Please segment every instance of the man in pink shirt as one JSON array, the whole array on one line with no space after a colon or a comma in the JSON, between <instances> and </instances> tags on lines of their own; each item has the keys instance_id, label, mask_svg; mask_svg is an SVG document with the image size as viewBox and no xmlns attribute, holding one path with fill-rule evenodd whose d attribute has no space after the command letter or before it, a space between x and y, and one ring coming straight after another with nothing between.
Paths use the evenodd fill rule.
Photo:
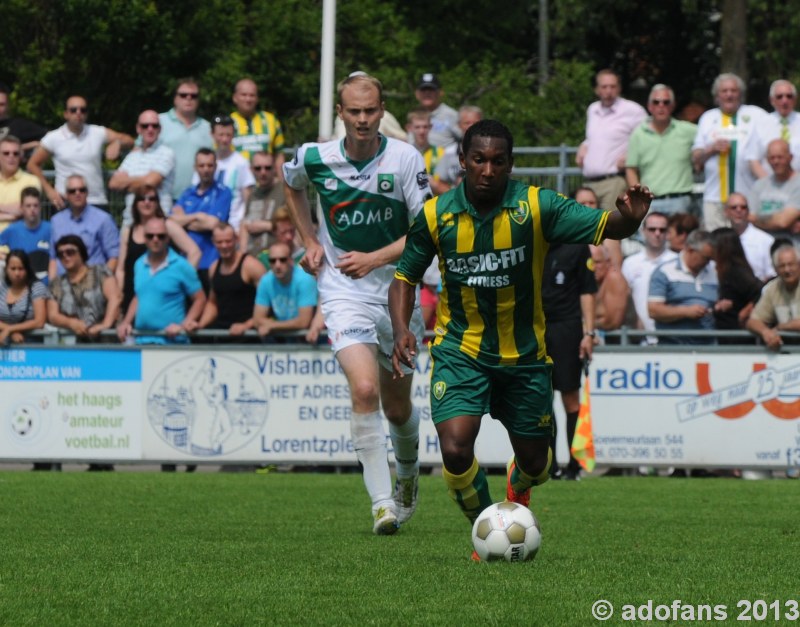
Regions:
<instances>
[{"instance_id":1,"label":"man in pink shirt","mask_svg":"<svg viewBox=\"0 0 800 627\"><path fill-rule=\"evenodd\" d=\"M637 103L620 97L620 77L610 69L603 69L597 73L595 81L595 93L599 99L587 108L586 138L579 147L576 157L576 164L582 169L584 177L584 185L594 190L600 201L600 207L605 210L614 210L616 197L627 189L624 172L628 142L632 132L647 116L645 109Z\"/></svg>"}]
</instances>

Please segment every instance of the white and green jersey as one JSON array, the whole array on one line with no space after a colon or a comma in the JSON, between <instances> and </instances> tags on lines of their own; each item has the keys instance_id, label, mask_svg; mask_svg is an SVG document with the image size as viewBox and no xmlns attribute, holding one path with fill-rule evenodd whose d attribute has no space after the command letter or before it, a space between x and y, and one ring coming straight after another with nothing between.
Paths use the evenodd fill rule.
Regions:
<instances>
[{"instance_id":1,"label":"white and green jersey","mask_svg":"<svg viewBox=\"0 0 800 627\"><path fill-rule=\"evenodd\" d=\"M381 136L381 143L375 157L359 163L348 158L344 150L344 140L321 143L307 143L300 147L293 161L283 165L285 182L294 189L302 190L312 183L319 195L319 238L325 252L326 262L318 278L319 295L322 302L339 298L384 304L388 303L388 287L393 278L396 264L390 264L372 271L362 279L351 279L335 268L339 255L348 251L372 252L391 244L407 234L410 224L427 199L432 196L422 157L414 147L404 142Z\"/></svg>"}]
</instances>

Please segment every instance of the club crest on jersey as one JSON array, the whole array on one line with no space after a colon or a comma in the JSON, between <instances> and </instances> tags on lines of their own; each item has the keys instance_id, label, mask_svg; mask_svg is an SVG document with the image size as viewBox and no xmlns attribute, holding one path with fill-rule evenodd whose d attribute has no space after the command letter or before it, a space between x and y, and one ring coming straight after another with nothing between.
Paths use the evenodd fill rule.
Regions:
<instances>
[{"instance_id":1,"label":"club crest on jersey","mask_svg":"<svg viewBox=\"0 0 800 627\"><path fill-rule=\"evenodd\" d=\"M527 219L530 213L530 210L528 202L520 200L518 207L511 210L510 215L511 219L516 223L520 225L523 225Z\"/></svg>"},{"instance_id":2,"label":"club crest on jersey","mask_svg":"<svg viewBox=\"0 0 800 627\"><path fill-rule=\"evenodd\" d=\"M378 174L377 182L378 188L379 193L392 193L394 190L394 174Z\"/></svg>"},{"instance_id":3,"label":"club crest on jersey","mask_svg":"<svg viewBox=\"0 0 800 627\"><path fill-rule=\"evenodd\" d=\"M443 381L437 381L433 386L433 393L434 397L438 400L442 399L445 393L446 389L446 383Z\"/></svg>"},{"instance_id":4,"label":"club crest on jersey","mask_svg":"<svg viewBox=\"0 0 800 627\"><path fill-rule=\"evenodd\" d=\"M552 415L546 414L540 418L539 425L541 427L545 427L550 425L551 423L551 416Z\"/></svg>"},{"instance_id":5,"label":"club crest on jersey","mask_svg":"<svg viewBox=\"0 0 800 627\"><path fill-rule=\"evenodd\" d=\"M333 178L326 178L324 182L324 186L326 190L335 191L337 188L337 180Z\"/></svg>"}]
</instances>

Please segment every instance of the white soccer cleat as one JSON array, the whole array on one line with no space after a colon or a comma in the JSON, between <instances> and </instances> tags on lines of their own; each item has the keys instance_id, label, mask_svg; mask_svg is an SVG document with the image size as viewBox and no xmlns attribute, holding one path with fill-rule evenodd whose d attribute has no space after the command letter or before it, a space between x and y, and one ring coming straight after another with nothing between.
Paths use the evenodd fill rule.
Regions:
<instances>
[{"instance_id":1,"label":"white soccer cleat","mask_svg":"<svg viewBox=\"0 0 800 627\"><path fill-rule=\"evenodd\" d=\"M377 535L392 535L396 533L399 527L399 524L397 516L393 510L382 506L376 509L373 514L374 519L373 532Z\"/></svg>"},{"instance_id":2,"label":"white soccer cleat","mask_svg":"<svg viewBox=\"0 0 800 627\"><path fill-rule=\"evenodd\" d=\"M402 524L408 521L412 516L416 510L418 498L418 473L409 478L397 478L393 498L397 508L398 514L398 522Z\"/></svg>"}]
</instances>

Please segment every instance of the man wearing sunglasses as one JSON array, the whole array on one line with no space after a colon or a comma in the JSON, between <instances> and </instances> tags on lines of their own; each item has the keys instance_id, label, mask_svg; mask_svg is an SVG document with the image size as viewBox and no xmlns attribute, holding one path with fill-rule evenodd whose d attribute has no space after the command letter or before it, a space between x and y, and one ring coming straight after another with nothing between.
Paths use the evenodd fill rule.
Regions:
<instances>
[{"instance_id":1,"label":"man wearing sunglasses","mask_svg":"<svg viewBox=\"0 0 800 627\"><path fill-rule=\"evenodd\" d=\"M635 129L631 136L628 146L626 165L626 182L630 186L640 183L649 187L655 198L651 204L651 211L658 211L667 215L689 211L693 181L691 150L697 130L696 125L671 117L675 107L675 95L671 88L663 84L656 84L651 89L647 106L650 116Z\"/></svg>"},{"instance_id":2,"label":"man wearing sunglasses","mask_svg":"<svg viewBox=\"0 0 800 627\"><path fill-rule=\"evenodd\" d=\"M644 219L641 229L642 239L644 243L644 249L639 252L625 258L622 264L622 273L630 288L634 306L639 322L639 327L648 330L655 330L655 324L648 312L648 297L650 278L654 270L661 264L676 258L677 254L667 247L667 234L668 220L667 216L659 212L651 212ZM647 343L655 344L658 340L653 336L648 339Z\"/></svg>"},{"instance_id":3,"label":"man wearing sunglasses","mask_svg":"<svg viewBox=\"0 0 800 627\"><path fill-rule=\"evenodd\" d=\"M22 190L28 187L33 187L41 191L41 187L38 178L21 170L20 166L22 154L22 148L20 140L14 136L8 135L0 141L0 231L4 230L9 224L22 216L20 199Z\"/></svg>"},{"instance_id":4,"label":"man wearing sunglasses","mask_svg":"<svg viewBox=\"0 0 800 627\"><path fill-rule=\"evenodd\" d=\"M793 155L792 166L794 170L800 170L800 115L795 109L797 105L797 87L789 81L784 79L777 79L770 85L769 98L773 111L759 121L756 125L747 146L747 157L752 172L758 179L763 178L772 173L772 169L767 160L767 148L770 142L776 139L782 139L787 142Z\"/></svg>"},{"instance_id":5,"label":"man wearing sunglasses","mask_svg":"<svg viewBox=\"0 0 800 627\"><path fill-rule=\"evenodd\" d=\"M317 303L317 289L316 280L302 269L295 267L291 254L291 246L279 241L271 246L269 259L270 271L262 276L258 285L253 313L253 323L260 337L266 341L276 341L275 334L308 330L312 320Z\"/></svg>"},{"instance_id":6,"label":"man wearing sunglasses","mask_svg":"<svg viewBox=\"0 0 800 627\"><path fill-rule=\"evenodd\" d=\"M164 335L154 336L137 335L136 344L188 343L187 331L195 327L206 303L205 294L196 272L189 262L171 249L165 219L154 217L147 221L144 227L147 252L136 261L134 268L134 284L135 296L117 329L119 339L125 342L134 329L138 331L161 331Z\"/></svg>"},{"instance_id":7,"label":"man wearing sunglasses","mask_svg":"<svg viewBox=\"0 0 800 627\"><path fill-rule=\"evenodd\" d=\"M251 156L251 168L256 184L247 201L244 220L240 226L240 249L248 251L252 255L256 256L268 249L275 239L273 217L275 210L285 204L284 188L280 181L277 170L274 156L264 151L258 151Z\"/></svg>"},{"instance_id":8,"label":"man wearing sunglasses","mask_svg":"<svg viewBox=\"0 0 800 627\"><path fill-rule=\"evenodd\" d=\"M108 206L102 168L103 157L109 160L119 159L121 149L130 149L135 142L130 135L115 131L103 126L87 123L88 113L88 105L86 99L78 95L73 95L66 100L64 114L65 123L60 127L46 134L28 162L27 169L38 178L47 197L56 209L62 209L67 205L66 190L66 178L74 173L84 177L91 192L88 201L91 205L104 209ZM54 187L44 176L43 167L51 158L55 168L56 177Z\"/></svg>"},{"instance_id":9,"label":"man wearing sunglasses","mask_svg":"<svg viewBox=\"0 0 800 627\"><path fill-rule=\"evenodd\" d=\"M68 176L66 183L66 193L68 208L53 215L51 219L50 258L48 274L51 281L65 272L56 254L56 243L62 237L69 234L77 235L83 240L88 252L87 265L107 265L111 272L115 271L119 253L119 230L109 213L88 203L89 189L84 178L79 175Z\"/></svg>"},{"instance_id":10,"label":"man wearing sunglasses","mask_svg":"<svg viewBox=\"0 0 800 627\"><path fill-rule=\"evenodd\" d=\"M200 100L200 86L194 78L182 78L177 81L174 93L173 106L170 110L159 114L161 129L160 140L175 152L175 176L172 191L173 198L177 198L191 185L194 166L195 155L200 148L213 148L210 123L198 115Z\"/></svg>"},{"instance_id":11,"label":"man wearing sunglasses","mask_svg":"<svg viewBox=\"0 0 800 627\"><path fill-rule=\"evenodd\" d=\"M132 225L132 206L135 194L149 187L157 188L162 209L167 213L172 207L172 190L174 185L175 167L175 152L160 140L161 125L158 114L155 110L145 110L139 115L136 129L141 138L141 145L126 156L119 168L108 182L109 189L127 192L123 217L123 225Z\"/></svg>"}]
</instances>

